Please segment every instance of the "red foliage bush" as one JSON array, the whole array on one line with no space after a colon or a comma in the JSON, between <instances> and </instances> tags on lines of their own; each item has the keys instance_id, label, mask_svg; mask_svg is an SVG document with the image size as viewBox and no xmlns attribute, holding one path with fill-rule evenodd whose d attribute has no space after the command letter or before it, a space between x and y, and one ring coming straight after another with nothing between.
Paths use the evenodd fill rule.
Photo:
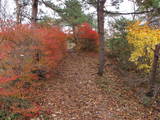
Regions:
<instances>
[{"instance_id":1,"label":"red foliage bush","mask_svg":"<svg viewBox=\"0 0 160 120\"><path fill-rule=\"evenodd\" d=\"M66 51L66 42L65 40L67 36L66 35L59 27L42 27L32 28L32 26L28 25L16 25L18 26L6 27L4 28L6 29L1 29L0 34L0 46L1 50L0 59L0 88L2 88L0 92L0 96L15 96L19 98L26 98L33 95L31 95L35 89L32 87L27 87L26 83L31 82L32 86L36 85L33 83L36 78L37 80L41 73L36 73L36 77L34 72L32 71L36 70L39 72L46 71L44 72L48 73L53 70L64 56ZM27 115L31 112L38 112L36 111L40 109L29 108L26 110L19 108L15 108L15 106L13 111L18 111L18 113L23 113L23 115ZM9 84L13 83L14 80L15 85L9 86L13 88L10 88L6 90L5 89L6 87L7 89ZM12 111L13 107L12 105L10 109ZM6 104L0 102L0 107L1 105L2 104ZM19 80L16 83L15 80Z\"/></svg>"},{"instance_id":2,"label":"red foliage bush","mask_svg":"<svg viewBox=\"0 0 160 120\"><path fill-rule=\"evenodd\" d=\"M67 48L66 41L67 35L63 32L62 31L59 27L48 27L46 28L41 28L37 30L37 32L40 38L41 45L40 50L42 51L42 55L45 57L42 57L42 60L48 68L52 68L52 69L56 67L59 62L63 57L65 54Z\"/></svg>"},{"instance_id":3,"label":"red foliage bush","mask_svg":"<svg viewBox=\"0 0 160 120\"><path fill-rule=\"evenodd\" d=\"M0 60L1 58L0 65L1 67L2 65L9 70L10 76L12 72L13 75L20 75L31 71L32 68L42 67L43 69L46 68L47 70L55 68L55 67L65 54L66 50L66 42L65 40L67 36L66 35L59 27L49 27L45 28L45 27L30 29L32 28L28 25L20 25L13 27L1 32L0 33L1 44L0 45L1 49ZM9 65L7 68L7 64ZM5 72L6 74L6 69Z\"/></svg>"},{"instance_id":4,"label":"red foliage bush","mask_svg":"<svg viewBox=\"0 0 160 120\"><path fill-rule=\"evenodd\" d=\"M77 29L77 33L75 34L77 34L78 42L77 47L81 50L83 50L94 51L98 49L99 41L99 37L98 33L94 30L92 28L88 23L84 23L80 25L79 25Z\"/></svg>"}]
</instances>

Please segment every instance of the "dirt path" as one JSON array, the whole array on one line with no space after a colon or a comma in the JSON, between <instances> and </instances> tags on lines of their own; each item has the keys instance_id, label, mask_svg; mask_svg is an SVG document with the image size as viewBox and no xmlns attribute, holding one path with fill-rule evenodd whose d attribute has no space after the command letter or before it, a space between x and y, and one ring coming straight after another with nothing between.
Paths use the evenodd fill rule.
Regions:
<instances>
[{"instance_id":1,"label":"dirt path","mask_svg":"<svg viewBox=\"0 0 160 120\"><path fill-rule=\"evenodd\" d=\"M47 81L45 86L44 97L42 105L51 111L49 118L49 120L154 120L152 113L137 102L137 100L133 97L131 92L129 92L128 88L124 87L121 81L118 77L116 72L113 71L112 67L107 68L107 74L105 73L104 77L99 77L96 75L97 69L97 56L93 55L88 55L80 53L70 53L64 60L62 64L58 67L57 76L53 80ZM112 64L108 62L108 66Z\"/></svg>"}]
</instances>

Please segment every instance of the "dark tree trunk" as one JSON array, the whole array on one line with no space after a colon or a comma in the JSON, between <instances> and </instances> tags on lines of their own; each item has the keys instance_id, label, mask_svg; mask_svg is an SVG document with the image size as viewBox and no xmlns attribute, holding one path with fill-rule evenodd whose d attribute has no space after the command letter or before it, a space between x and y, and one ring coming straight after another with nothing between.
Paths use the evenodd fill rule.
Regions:
<instances>
[{"instance_id":1,"label":"dark tree trunk","mask_svg":"<svg viewBox=\"0 0 160 120\"><path fill-rule=\"evenodd\" d=\"M103 74L105 62L105 54L104 47L105 49L104 36L104 13L105 15L104 9L104 5L106 1L107 0L97 0L97 11L98 25L99 40L100 41L99 54L99 66L98 75L102 76Z\"/></svg>"},{"instance_id":2,"label":"dark tree trunk","mask_svg":"<svg viewBox=\"0 0 160 120\"><path fill-rule=\"evenodd\" d=\"M32 14L31 19L32 27L34 30L37 20L38 8L38 4L39 0L32 0ZM40 60L40 55L41 55L39 50L37 48L35 51L35 63L38 63Z\"/></svg>"},{"instance_id":3,"label":"dark tree trunk","mask_svg":"<svg viewBox=\"0 0 160 120\"><path fill-rule=\"evenodd\" d=\"M21 24L22 20L21 8L21 4L20 6L19 0L15 0L16 6L16 20L17 24Z\"/></svg>"},{"instance_id":4,"label":"dark tree trunk","mask_svg":"<svg viewBox=\"0 0 160 120\"><path fill-rule=\"evenodd\" d=\"M153 61L152 68L150 76L150 82L149 80L150 84L150 90L147 94L147 96L152 97L153 97L155 92L154 89L156 81L156 77L158 65L159 54L160 50L160 44L157 44L155 47L154 53L154 57Z\"/></svg>"},{"instance_id":5,"label":"dark tree trunk","mask_svg":"<svg viewBox=\"0 0 160 120\"><path fill-rule=\"evenodd\" d=\"M76 33L77 35L76 30L76 25L72 25L73 35L75 44L77 45L78 41L77 42L77 37Z\"/></svg>"},{"instance_id":6,"label":"dark tree trunk","mask_svg":"<svg viewBox=\"0 0 160 120\"><path fill-rule=\"evenodd\" d=\"M36 24L38 11L38 0L32 0L32 15L31 20L32 24Z\"/></svg>"}]
</instances>

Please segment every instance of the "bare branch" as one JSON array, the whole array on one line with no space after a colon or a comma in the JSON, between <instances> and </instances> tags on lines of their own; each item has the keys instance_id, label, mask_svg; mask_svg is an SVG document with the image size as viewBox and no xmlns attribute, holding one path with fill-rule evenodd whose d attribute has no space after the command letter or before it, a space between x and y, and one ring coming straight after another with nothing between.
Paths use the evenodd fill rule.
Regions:
<instances>
[{"instance_id":1,"label":"bare branch","mask_svg":"<svg viewBox=\"0 0 160 120\"><path fill-rule=\"evenodd\" d=\"M107 11L108 10L105 11L106 15L128 15L139 14L143 14L150 13L155 11L155 9L153 9L149 11L141 11L137 12L123 13L119 12Z\"/></svg>"}]
</instances>

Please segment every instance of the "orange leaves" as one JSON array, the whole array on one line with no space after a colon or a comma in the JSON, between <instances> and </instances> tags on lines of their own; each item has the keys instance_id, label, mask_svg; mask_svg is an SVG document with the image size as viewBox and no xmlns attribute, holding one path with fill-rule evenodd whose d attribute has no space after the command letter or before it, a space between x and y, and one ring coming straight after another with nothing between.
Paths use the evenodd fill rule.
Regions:
<instances>
[{"instance_id":1,"label":"orange leaves","mask_svg":"<svg viewBox=\"0 0 160 120\"><path fill-rule=\"evenodd\" d=\"M18 76L13 76L11 77L0 77L0 84L2 84L10 81L15 80L20 77Z\"/></svg>"},{"instance_id":2,"label":"orange leaves","mask_svg":"<svg viewBox=\"0 0 160 120\"><path fill-rule=\"evenodd\" d=\"M12 96L18 93L18 91L14 90L15 91L10 90L6 90L3 88L1 88L0 91L0 95L3 96Z\"/></svg>"},{"instance_id":3,"label":"orange leaves","mask_svg":"<svg viewBox=\"0 0 160 120\"><path fill-rule=\"evenodd\" d=\"M4 53L0 53L0 60L4 58L5 58L6 54Z\"/></svg>"},{"instance_id":4,"label":"orange leaves","mask_svg":"<svg viewBox=\"0 0 160 120\"><path fill-rule=\"evenodd\" d=\"M65 54L67 47L66 43L66 39L67 35L58 27L39 27L32 29L31 26L27 25L18 25L6 28L0 31L0 46L1 50L0 57L0 95L4 97L14 96L14 97L25 100L30 99L34 96L32 95L38 94L38 90L36 88L41 85L40 82L34 82L41 79L45 80L45 79L50 76L49 73L54 69ZM20 109L15 106L14 110L13 111L17 113L19 113L25 116L31 117L40 111L40 108L36 106L35 107ZM12 112L10 107L7 111L8 111ZM11 80L11 84L6 84L10 82ZM14 80L18 79L19 80L15 81ZM38 72L33 72L36 71Z\"/></svg>"},{"instance_id":5,"label":"orange leaves","mask_svg":"<svg viewBox=\"0 0 160 120\"><path fill-rule=\"evenodd\" d=\"M53 28L42 28L38 29L38 33L40 34L41 41L40 39L42 45L40 49L42 50L45 57L43 58L45 59L43 59L46 64L47 65L52 66L53 69L62 58L63 57L66 50L67 49L66 42L67 35L63 32L62 31L60 28L56 27L51 27Z\"/></svg>"},{"instance_id":6,"label":"orange leaves","mask_svg":"<svg viewBox=\"0 0 160 120\"><path fill-rule=\"evenodd\" d=\"M23 115L24 116L29 117L33 117L38 115L41 109L41 107L36 105L33 106L33 107L26 109L21 109L23 108L19 109L21 108L12 107L14 113L18 113Z\"/></svg>"},{"instance_id":7,"label":"orange leaves","mask_svg":"<svg viewBox=\"0 0 160 120\"><path fill-rule=\"evenodd\" d=\"M0 60L1 58L0 65L4 64L5 68L7 67L8 70L13 70L13 75L16 74L26 74L26 72L30 72L32 68L34 68L38 66L41 67L48 69L46 70L53 69L62 58L64 56L66 49L67 46L65 41L67 36L59 27L38 27L34 29L31 29L31 26L27 25L17 25L0 32L0 38L3 40L0 45L1 49ZM37 60L37 54L39 58L38 63Z\"/></svg>"}]
</instances>

